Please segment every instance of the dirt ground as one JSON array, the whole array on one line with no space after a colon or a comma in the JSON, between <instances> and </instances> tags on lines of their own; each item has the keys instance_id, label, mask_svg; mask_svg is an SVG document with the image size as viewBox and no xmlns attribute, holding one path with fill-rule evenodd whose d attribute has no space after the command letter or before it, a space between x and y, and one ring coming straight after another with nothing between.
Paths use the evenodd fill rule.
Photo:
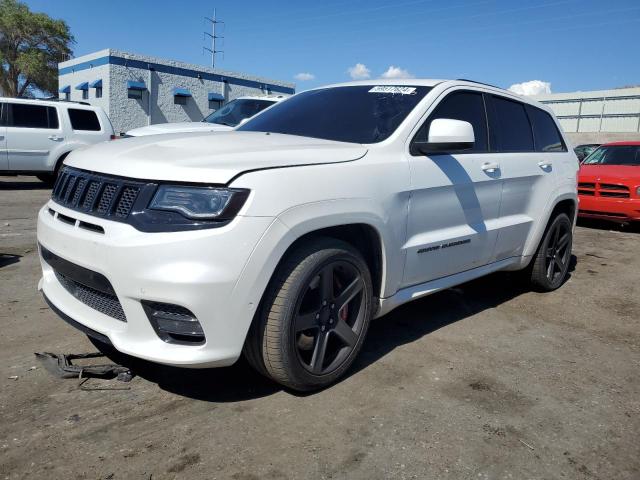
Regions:
<instances>
[{"instance_id":1,"label":"dirt ground","mask_svg":"<svg viewBox=\"0 0 640 480\"><path fill-rule=\"evenodd\" d=\"M303 396L286 391L253 373L243 361L227 369L190 371L136 362L137 376L129 384L91 379L86 387L126 389L81 391L77 379L56 379L36 361L34 351L75 352L96 351L84 335L68 326L47 308L36 288L40 274L35 245L35 215L51 192L31 177L0 177L0 478L71 479L270 479L349 478L370 480L379 478L502 479L640 479L640 233L593 224L578 226L574 245L575 267L566 285L552 294L524 292L509 274L496 274L406 305L374 323L361 356L345 380L321 392Z\"/></svg>"}]
</instances>

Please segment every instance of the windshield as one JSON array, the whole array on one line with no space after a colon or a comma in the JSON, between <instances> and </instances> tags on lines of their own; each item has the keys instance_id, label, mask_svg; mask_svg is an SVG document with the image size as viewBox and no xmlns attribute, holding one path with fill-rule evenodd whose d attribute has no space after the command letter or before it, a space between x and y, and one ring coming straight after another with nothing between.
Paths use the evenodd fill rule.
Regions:
<instances>
[{"instance_id":1,"label":"windshield","mask_svg":"<svg viewBox=\"0 0 640 480\"><path fill-rule=\"evenodd\" d=\"M351 86L327 88L303 92L277 105L242 126L237 130L279 133L346 142L367 144L379 142L389 137L431 88L423 86L368 86Z\"/></svg>"},{"instance_id":2,"label":"windshield","mask_svg":"<svg viewBox=\"0 0 640 480\"><path fill-rule=\"evenodd\" d=\"M237 99L230 102L205 118L202 122L214 123L234 127L238 125L243 119L251 117L277 102L272 101L252 99Z\"/></svg>"},{"instance_id":3,"label":"windshield","mask_svg":"<svg viewBox=\"0 0 640 480\"><path fill-rule=\"evenodd\" d=\"M617 146L604 146L600 147L594 151L584 160L583 164L617 165L640 165L640 145L619 145Z\"/></svg>"}]
</instances>

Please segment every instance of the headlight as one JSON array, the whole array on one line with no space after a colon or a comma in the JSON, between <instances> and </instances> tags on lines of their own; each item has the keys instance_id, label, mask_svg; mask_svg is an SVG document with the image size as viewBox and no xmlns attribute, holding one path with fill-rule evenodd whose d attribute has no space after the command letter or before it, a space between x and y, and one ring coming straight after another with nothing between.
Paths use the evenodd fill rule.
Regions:
<instances>
[{"instance_id":1,"label":"headlight","mask_svg":"<svg viewBox=\"0 0 640 480\"><path fill-rule=\"evenodd\" d=\"M233 189L164 185L160 185L149 205L149 209L176 212L189 219L206 221L211 220L223 220L232 218L241 207L248 194L247 190Z\"/></svg>"}]
</instances>

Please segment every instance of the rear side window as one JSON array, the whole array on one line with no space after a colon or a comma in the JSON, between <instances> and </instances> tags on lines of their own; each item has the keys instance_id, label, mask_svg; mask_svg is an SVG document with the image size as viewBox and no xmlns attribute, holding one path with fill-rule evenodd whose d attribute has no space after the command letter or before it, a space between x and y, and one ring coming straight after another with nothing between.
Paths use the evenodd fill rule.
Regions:
<instances>
[{"instance_id":1,"label":"rear side window","mask_svg":"<svg viewBox=\"0 0 640 480\"><path fill-rule=\"evenodd\" d=\"M536 151L543 152L563 152L567 151L566 147L554 121L548 113L528 104L526 108L533 128Z\"/></svg>"},{"instance_id":2,"label":"rear side window","mask_svg":"<svg viewBox=\"0 0 640 480\"><path fill-rule=\"evenodd\" d=\"M491 130L495 133L496 149L499 152L530 152L534 151L534 144L531 126L524 105L519 102L510 100L502 97L492 96L493 110L493 114L491 120Z\"/></svg>"},{"instance_id":3,"label":"rear side window","mask_svg":"<svg viewBox=\"0 0 640 480\"><path fill-rule=\"evenodd\" d=\"M424 142L428 141L428 132L432 121L436 119L451 119L469 122L473 127L474 131L475 141L473 149L466 150L462 153L468 153L487 152L488 148L487 123L483 95L478 92L457 91L448 95L445 99L441 101L425 123L414 140Z\"/></svg>"},{"instance_id":4,"label":"rear side window","mask_svg":"<svg viewBox=\"0 0 640 480\"><path fill-rule=\"evenodd\" d=\"M57 113L55 107L29 104L14 103L10 104L10 112L8 126L15 127L28 128L57 129L59 125Z\"/></svg>"},{"instance_id":5,"label":"rear side window","mask_svg":"<svg viewBox=\"0 0 640 480\"><path fill-rule=\"evenodd\" d=\"M101 127L99 121L95 112L90 110L85 110L69 108L68 112L71 124L73 130L94 131L100 131Z\"/></svg>"}]
</instances>

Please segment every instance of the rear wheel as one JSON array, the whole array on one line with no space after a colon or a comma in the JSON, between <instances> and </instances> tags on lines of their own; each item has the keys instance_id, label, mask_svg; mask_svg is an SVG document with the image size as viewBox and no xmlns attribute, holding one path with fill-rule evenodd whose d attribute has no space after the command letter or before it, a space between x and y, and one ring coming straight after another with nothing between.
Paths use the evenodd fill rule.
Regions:
<instances>
[{"instance_id":1,"label":"rear wheel","mask_svg":"<svg viewBox=\"0 0 640 480\"><path fill-rule=\"evenodd\" d=\"M362 346L373 313L373 292L370 274L366 263L358 251L346 243L331 239L319 239L292 252L278 270L268 289L259 315L252 326L245 348L246 357L257 370L285 386L298 390L305 391L322 388L337 380L350 366Z\"/></svg>"},{"instance_id":2,"label":"rear wheel","mask_svg":"<svg viewBox=\"0 0 640 480\"><path fill-rule=\"evenodd\" d=\"M559 213L552 221L548 228L532 261L530 269L530 281L535 290L541 291L551 291L560 287L564 281L568 272L571 255L573 234L571 221L565 213Z\"/></svg>"}]
</instances>

